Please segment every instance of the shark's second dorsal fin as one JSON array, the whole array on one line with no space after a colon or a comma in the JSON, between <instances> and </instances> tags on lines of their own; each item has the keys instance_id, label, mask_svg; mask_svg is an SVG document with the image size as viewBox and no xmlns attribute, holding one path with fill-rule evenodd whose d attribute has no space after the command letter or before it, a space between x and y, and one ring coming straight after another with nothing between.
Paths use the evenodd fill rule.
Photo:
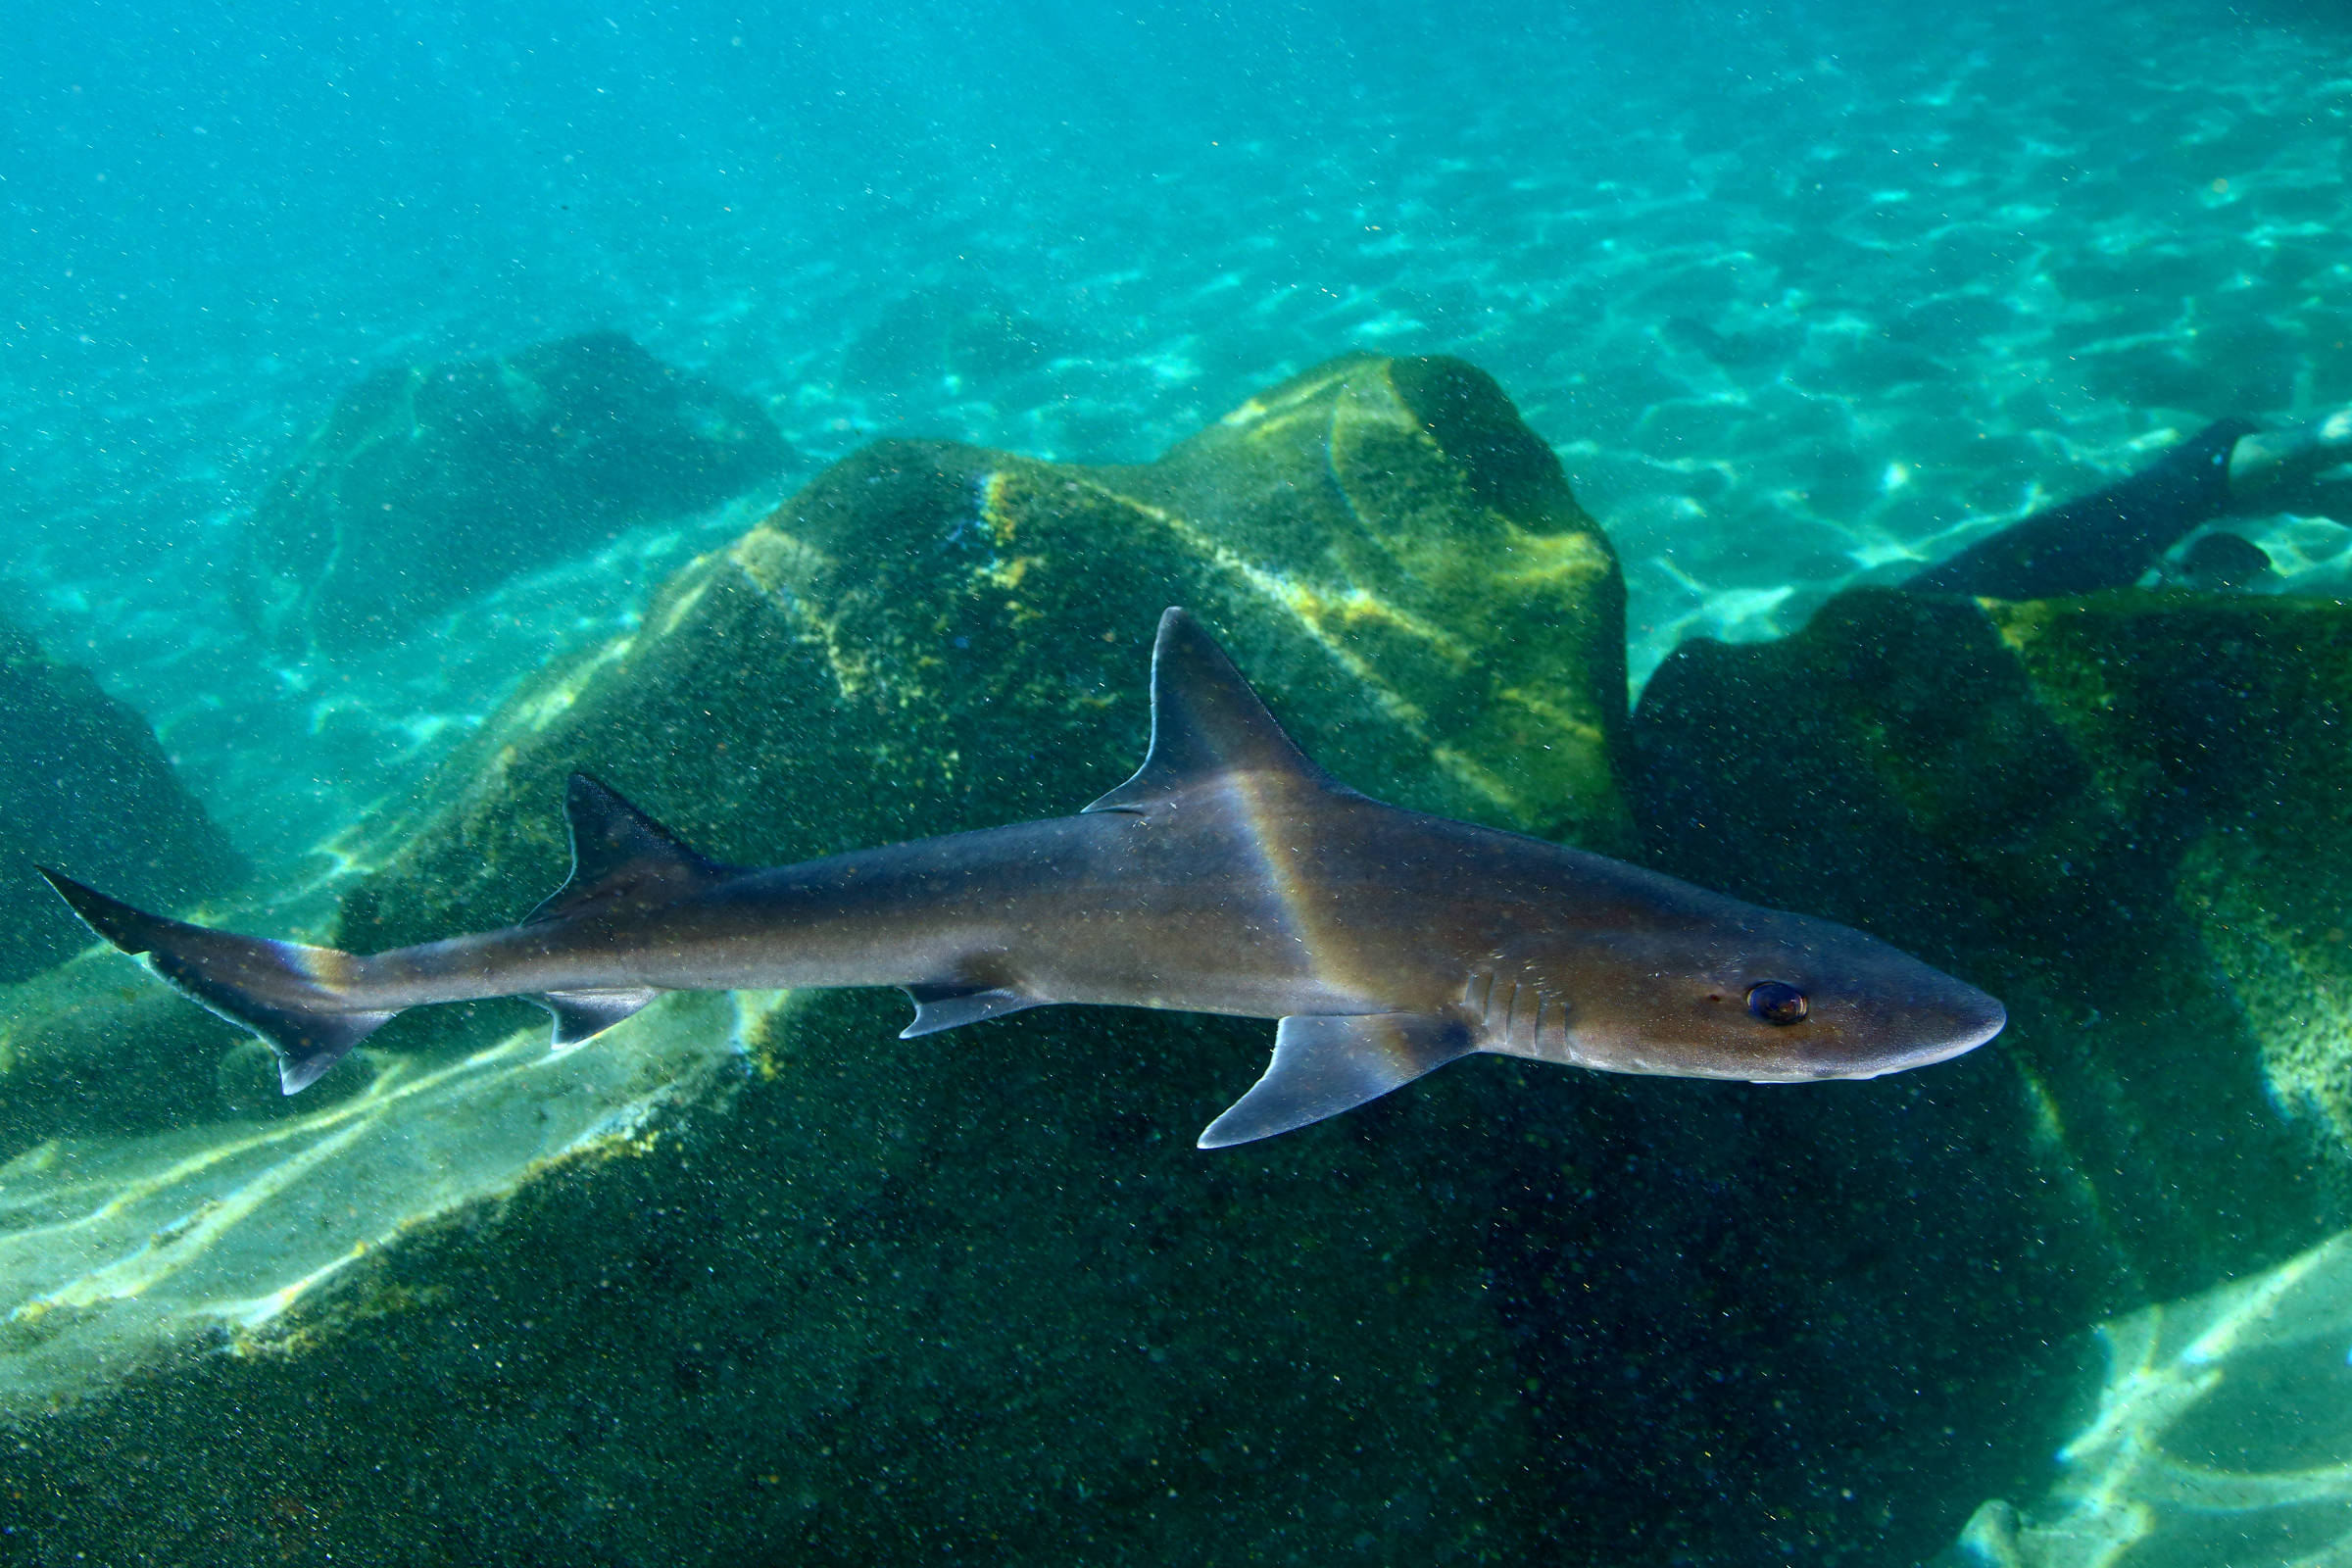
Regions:
<instances>
[{"instance_id":1,"label":"shark's second dorsal fin","mask_svg":"<svg viewBox=\"0 0 2352 1568\"><path fill-rule=\"evenodd\" d=\"M1179 607L1164 611L1157 629L1152 667L1152 737L1146 762L1129 780L1083 808L1087 811L1146 811L1168 803L1200 783L1225 774L1247 772L1284 774L1329 789L1339 787L1290 740L1224 652L1195 618Z\"/></svg>"},{"instance_id":2,"label":"shark's second dorsal fin","mask_svg":"<svg viewBox=\"0 0 2352 1568\"><path fill-rule=\"evenodd\" d=\"M526 925L593 912L621 912L663 906L734 875L734 869L700 855L607 785L582 771L569 776L566 795L566 814L573 858L572 872L564 884L525 918Z\"/></svg>"}]
</instances>

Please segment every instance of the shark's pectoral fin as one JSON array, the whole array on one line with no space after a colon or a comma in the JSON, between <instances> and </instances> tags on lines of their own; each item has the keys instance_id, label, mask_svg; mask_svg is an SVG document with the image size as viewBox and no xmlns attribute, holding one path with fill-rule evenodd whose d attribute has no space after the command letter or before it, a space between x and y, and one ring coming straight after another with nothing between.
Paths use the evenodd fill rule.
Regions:
<instances>
[{"instance_id":1,"label":"shark's pectoral fin","mask_svg":"<svg viewBox=\"0 0 2352 1568\"><path fill-rule=\"evenodd\" d=\"M912 985L904 988L918 1009L914 1020L902 1031L900 1039L908 1039L1000 1017L1045 1004L1042 1000L1005 987L983 988L950 985Z\"/></svg>"},{"instance_id":2,"label":"shark's pectoral fin","mask_svg":"<svg viewBox=\"0 0 2352 1568\"><path fill-rule=\"evenodd\" d=\"M1226 1147L1285 1132L1346 1111L1385 1094L1475 1050L1471 1029L1461 1021L1440 1015L1392 1013L1363 1015L1291 1016L1280 1021L1272 1062L1256 1085L1206 1128L1198 1142L1202 1150Z\"/></svg>"},{"instance_id":3,"label":"shark's pectoral fin","mask_svg":"<svg viewBox=\"0 0 2352 1568\"><path fill-rule=\"evenodd\" d=\"M1152 739L1145 763L1128 781L1082 808L1087 812L1124 811L1148 814L1170 805L1200 784L1234 772L1284 774L1334 790L1340 789L1285 733L1215 641L1184 609L1172 607L1163 612L1157 631L1152 664Z\"/></svg>"},{"instance_id":4,"label":"shark's pectoral fin","mask_svg":"<svg viewBox=\"0 0 2352 1568\"><path fill-rule=\"evenodd\" d=\"M642 1009L662 994L658 989L644 987L552 992L529 998L555 1016L553 1049L561 1053L580 1046Z\"/></svg>"}]
</instances>

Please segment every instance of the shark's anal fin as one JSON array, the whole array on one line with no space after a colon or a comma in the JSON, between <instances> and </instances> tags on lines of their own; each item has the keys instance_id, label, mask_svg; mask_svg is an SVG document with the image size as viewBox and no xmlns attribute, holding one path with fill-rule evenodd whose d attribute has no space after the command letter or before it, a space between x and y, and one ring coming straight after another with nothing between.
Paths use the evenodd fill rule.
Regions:
<instances>
[{"instance_id":1,"label":"shark's anal fin","mask_svg":"<svg viewBox=\"0 0 2352 1568\"><path fill-rule=\"evenodd\" d=\"M589 913L622 913L664 906L732 877L736 870L702 856L608 786L582 771L568 778L565 806L574 866L564 884L524 918L525 925Z\"/></svg>"},{"instance_id":2,"label":"shark's anal fin","mask_svg":"<svg viewBox=\"0 0 2352 1568\"><path fill-rule=\"evenodd\" d=\"M1239 772L1287 775L1322 788L1339 788L1286 734L1208 632L1182 608L1169 608L1159 621L1152 664L1152 739L1145 763L1128 781L1082 808L1087 812L1119 811L1146 813L1172 804L1191 788L1223 774Z\"/></svg>"},{"instance_id":3,"label":"shark's anal fin","mask_svg":"<svg viewBox=\"0 0 2352 1568\"><path fill-rule=\"evenodd\" d=\"M1279 1134L1354 1108L1475 1050L1472 1031L1464 1021L1434 1014L1386 1013L1363 1015L1304 1015L1282 1018L1271 1064L1254 1087L1207 1127L1198 1142L1201 1149L1223 1148Z\"/></svg>"},{"instance_id":4,"label":"shark's anal fin","mask_svg":"<svg viewBox=\"0 0 2352 1568\"><path fill-rule=\"evenodd\" d=\"M1047 1003L1005 987L980 988L951 985L911 985L904 988L918 1009L914 1020L901 1032L900 1039L909 1039L1011 1014Z\"/></svg>"},{"instance_id":5,"label":"shark's anal fin","mask_svg":"<svg viewBox=\"0 0 2352 1568\"><path fill-rule=\"evenodd\" d=\"M640 987L551 992L529 998L555 1016L553 1049L560 1052L576 1048L636 1013L662 994L657 988Z\"/></svg>"}]
</instances>

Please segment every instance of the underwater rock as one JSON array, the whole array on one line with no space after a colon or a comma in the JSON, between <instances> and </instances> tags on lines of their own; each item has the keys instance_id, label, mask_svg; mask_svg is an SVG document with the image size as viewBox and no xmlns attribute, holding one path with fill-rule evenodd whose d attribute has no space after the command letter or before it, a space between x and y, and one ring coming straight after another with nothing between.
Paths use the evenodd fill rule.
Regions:
<instances>
[{"instance_id":1,"label":"underwater rock","mask_svg":"<svg viewBox=\"0 0 2352 1568\"><path fill-rule=\"evenodd\" d=\"M86 946L61 965L0 990L0 1161L56 1136L74 1134L139 1134L211 1119L217 1110L209 1064L245 1037L236 1027L158 986L139 959Z\"/></svg>"},{"instance_id":2,"label":"underwater rock","mask_svg":"<svg viewBox=\"0 0 2352 1568\"><path fill-rule=\"evenodd\" d=\"M902 296L854 337L841 356L841 380L859 390L886 395L926 387L948 389L1001 380L1041 367L1076 346L1072 333L1044 323L1006 297L989 289L949 286Z\"/></svg>"},{"instance_id":3,"label":"underwater rock","mask_svg":"<svg viewBox=\"0 0 2352 1568\"><path fill-rule=\"evenodd\" d=\"M1151 466L1087 469L946 443L883 442L837 464L750 533L683 570L656 595L638 631L580 653L528 684L446 770L424 817L371 828L387 868L347 901L336 943L365 952L514 920L564 875L564 779L574 767L594 770L705 852L738 863L778 863L842 850L1074 810L1133 771L1148 734L1148 650L1161 609L1185 603L1214 629L1306 752L1354 788L1419 808L1607 849L1630 837L1612 760L1623 713L1622 582L1606 542L1571 497L1556 461L1484 374L1455 361L1350 358L1306 373L1254 399Z\"/></svg>"},{"instance_id":4,"label":"underwater rock","mask_svg":"<svg viewBox=\"0 0 2352 1568\"><path fill-rule=\"evenodd\" d=\"M550 1059L543 1033L512 1036L452 1059L358 1054L360 1069L317 1106L306 1096L257 1116L252 1067L275 1074L241 1045L220 1054L219 1081L191 1055L172 1064L150 1058L102 1082L117 1096L153 1089L183 1112L178 1126L130 1137L77 1136L41 1140L0 1164L0 1415L13 1423L101 1390L176 1347L261 1350L288 1305L416 1229L510 1192L520 1175L628 1148L651 1116L670 1102L710 1095L745 1032L778 998L752 994L696 996L666 1029L621 1028L612 1052L574 1060ZM210 1118L190 1103L219 1092L227 1120Z\"/></svg>"},{"instance_id":5,"label":"underwater rock","mask_svg":"<svg viewBox=\"0 0 2352 1568\"><path fill-rule=\"evenodd\" d=\"M254 613L279 639L333 651L394 639L464 597L518 572L594 549L630 526L707 510L775 477L791 464L791 450L759 403L667 367L621 333L599 332L539 344L509 356L378 372L345 395L257 505L248 528Z\"/></svg>"},{"instance_id":6,"label":"underwater rock","mask_svg":"<svg viewBox=\"0 0 2352 1568\"><path fill-rule=\"evenodd\" d=\"M205 1189L181 1172L225 1132L40 1146L0 1174L25 1228L59 1222L46 1171L143 1195L84 1267L24 1298L22 1369L0 1343L0 1403L67 1388L77 1353L135 1365L140 1345L212 1333L241 1355L191 1358L124 1388L83 1364L84 1403L0 1464L38 1523L35 1554L168 1555L198 1532L210 1561L266 1560L286 1549L270 1496L300 1495L304 1545L363 1559L425 1539L485 1560L698 1558L1198 1561L1382 1552L1507 1557L1544 1537L1554 1497L1512 1289L1534 1272L1510 1238L1531 1171L1562 1168L1549 1137L1501 1135L1530 1079L1486 1060L1324 1127L1212 1158L1192 1138L1264 1067L1272 1031L1262 1022L1064 1007L904 1043L901 997L837 992L775 1000L669 997L582 1051L551 1058L544 1025L485 1014L376 1054L374 1079L339 1105L235 1129L236 1159ZM1343 780L1412 806L1617 846L1629 832L1611 768L1623 696L1621 585L1610 551L1492 380L1460 363L1356 357L1274 388L1152 466L1087 470L952 445L896 443L858 454L662 589L636 631L551 667L494 715L410 817L368 823L347 849L375 871L345 900L336 940L363 949L512 920L563 877L563 776L592 767L710 854L761 862L1076 808L1128 775L1144 752L1149 640L1161 608L1185 602L1215 628L1302 744ZM323 1432L352 1420L402 1436L404 1487ZM568 1088L580 1073L628 1074L638 1098ZM200 1265L196 1234L235 1239L236 1267ZM472 1083L501 1132L467 1152ZM166 1471L100 1456L143 1454L175 1433ZM546 1130L527 1121L531 1094L560 1096ZM429 1133L403 1170L401 1133Z\"/></svg>"},{"instance_id":7,"label":"underwater rock","mask_svg":"<svg viewBox=\"0 0 2352 1568\"><path fill-rule=\"evenodd\" d=\"M241 858L179 780L144 718L107 694L85 670L46 659L29 636L0 620L0 880L21 893L0 930L0 984L20 980L88 948L90 933L64 908L35 896L34 863L46 863L115 886L151 907L180 908L231 887L246 873Z\"/></svg>"},{"instance_id":8,"label":"underwater rock","mask_svg":"<svg viewBox=\"0 0 2352 1568\"><path fill-rule=\"evenodd\" d=\"M65 961L13 985L0 985L0 1163L54 1141L151 1137L219 1121L306 1115L364 1091L376 1073L375 1056L359 1053L356 1070L316 1086L319 1104L284 1098L265 1048L241 1028L158 984L144 962L103 944L92 944L85 940ZM202 909L205 920L292 940L317 939L332 912L331 884L302 886L285 895L251 887ZM5 1378L0 1376L0 1412L6 1407ZM40 908L38 896L27 896L27 907Z\"/></svg>"},{"instance_id":9,"label":"underwater rock","mask_svg":"<svg viewBox=\"0 0 2352 1568\"><path fill-rule=\"evenodd\" d=\"M1977 1510L1938 1568L2207 1568L2214 1564L2262 1563L2296 1568L2343 1561L2352 1550L2352 1378L2344 1348L2352 1342L2352 1234L2339 1234L2285 1263L2184 1300L2155 1304L2099 1326L2094 1337L2106 1364L2087 1417L2057 1452L2058 1482L2029 1512L1997 1498Z\"/></svg>"},{"instance_id":10,"label":"underwater rock","mask_svg":"<svg viewBox=\"0 0 2352 1568\"><path fill-rule=\"evenodd\" d=\"M2202 534L2180 553L2177 563L2168 563L2168 575L2178 576L2180 586L2201 589L2238 589L2278 580L2273 560L2259 545L2239 534L2219 530Z\"/></svg>"},{"instance_id":11,"label":"underwater rock","mask_svg":"<svg viewBox=\"0 0 2352 1568\"><path fill-rule=\"evenodd\" d=\"M1636 726L1642 830L1659 863L1737 893L1859 922L2002 996L2012 1020L1991 1060L2014 1075L1984 1119L2025 1127L2055 1193L2068 1194L2104 1248L2044 1263L2055 1290L2092 1307L2189 1292L2307 1247L2345 1214L2352 1192L2352 613L2340 605L2275 598L2124 593L2016 605L1858 590L1834 601L1803 633L1767 646L1688 645L1665 662L1645 693ZM2092 1289L2101 1251L2130 1283L2121 1296Z\"/></svg>"}]
</instances>

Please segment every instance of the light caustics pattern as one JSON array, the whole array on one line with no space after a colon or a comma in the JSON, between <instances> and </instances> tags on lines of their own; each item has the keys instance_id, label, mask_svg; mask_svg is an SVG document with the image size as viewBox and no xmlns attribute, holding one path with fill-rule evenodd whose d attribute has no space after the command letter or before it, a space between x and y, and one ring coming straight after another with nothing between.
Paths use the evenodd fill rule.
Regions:
<instances>
[{"instance_id":1,"label":"light caustics pattern","mask_svg":"<svg viewBox=\"0 0 2352 1568\"><path fill-rule=\"evenodd\" d=\"M0 1419L34 1412L101 1388L172 1349L215 1348L241 1354L278 1343L288 1309L318 1285L419 1223L511 1191L552 1160L626 1151L661 1105L715 1087L760 1022L790 1002L785 992L674 997L613 1030L591 1049L551 1055L544 1027L527 1028L464 1057L380 1056L376 1077L362 1095L278 1120L227 1122L150 1137L50 1141L0 1166Z\"/></svg>"},{"instance_id":2,"label":"light caustics pattern","mask_svg":"<svg viewBox=\"0 0 2352 1568\"><path fill-rule=\"evenodd\" d=\"M1959 1559L1975 1568L2352 1568L2352 1234L2346 1232L2274 1270L2182 1301L2148 1307L2097 1330L2109 1357L2105 1381L2086 1425L2058 1453L2062 1479L2030 1513L1998 1500L1980 1507L1962 1535Z\"/></svg>"}]
</instances>

